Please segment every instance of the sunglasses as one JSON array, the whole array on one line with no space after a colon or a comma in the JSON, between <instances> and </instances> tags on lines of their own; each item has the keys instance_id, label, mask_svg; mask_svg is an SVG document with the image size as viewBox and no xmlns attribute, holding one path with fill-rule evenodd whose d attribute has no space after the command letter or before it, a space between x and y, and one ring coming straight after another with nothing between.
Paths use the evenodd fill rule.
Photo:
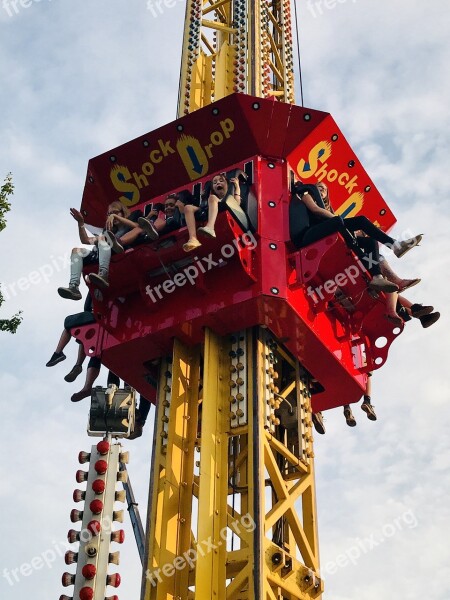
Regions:
<instances>
[{"instance_id":1,"label":"sunglasses","mask_svg":"<svg viewBox=\"0 0 450 600\"><path fill-rule=\"evenodd\" d=\"M121 213L124 211L120 210L114 210L109 212L108 211L107 216L122 214Z\"/></svg>"}]
</instances>

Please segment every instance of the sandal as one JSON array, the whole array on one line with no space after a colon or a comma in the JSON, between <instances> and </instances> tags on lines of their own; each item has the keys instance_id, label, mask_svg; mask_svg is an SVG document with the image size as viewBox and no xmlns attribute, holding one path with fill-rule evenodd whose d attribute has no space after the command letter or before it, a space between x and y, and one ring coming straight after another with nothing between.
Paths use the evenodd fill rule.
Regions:
<instances>
[{"instance_id":1,"label":"sandal","mask_svg":"<svg viewBox=\"0 0 450 600\"><path fill-rule=\"evenodd\" d=\"M415 279L408 280L410 279L402 280L405 284L406 285L400 284L399 287L399 292L402 292L420 283L422 279L418 278L415 278Z\"/></svg>"},{"instance_id":2,"label":"sandal","mask_svg":"<svg viewBox=\"0 0 450 600\"><path fill-rule=\"evenodd\" d=\"M187 243L183 244L183 249L185 252L189 252L201 246L201 242L199 242L199 240L195 238L190 238Z\"/></svg>"}]
</instances>

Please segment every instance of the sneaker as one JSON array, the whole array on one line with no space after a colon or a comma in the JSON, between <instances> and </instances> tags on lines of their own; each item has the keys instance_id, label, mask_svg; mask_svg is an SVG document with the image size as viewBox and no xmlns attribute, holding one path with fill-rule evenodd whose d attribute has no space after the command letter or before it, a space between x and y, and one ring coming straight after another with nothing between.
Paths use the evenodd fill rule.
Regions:
<instances>
[{"instance_id":1,"label":"sneaker","mask_svg":"<svg viewBox=\"0 0 450 600\"><path fill-rule=\"evenodd\" d=\"M367 418L370 420L375 421L377 420L377 417L373 407L370 402L364 401L361 406L361 409L367 414Z\"/></svg>"},{"instance_id":2,"label":"sneaker","mask_svg":"<svg viewBox=\"0 0 450 600\"><path fill-rule=\"evenodd\" d=\"M199 227L197 231L198 231L198 233L203 235L207 237L216 238L215 230L207 226L203 226L205 227Z\"/></svg>"},{"instance_id":3,"label":"sneaker","mask_svg":"<svg viewBox=\"0 0 450 600\"><path fill-rule=\"evenodd\" d=\"M104 235L108 244L111 248L116 254L119 254L124 252L124 247L121 245L112 231L106 231Z\"/></svg>"},{"instance_id":4,"label":"sneaker","mask_svg":"<svg viewBox=\"0 0 450 600\"><path fill-rule=\"evenodd\" d=\"M440 317L440 312L436 312L431 314L420 317L420 320L423 328L427 328L429 327L437 321L438 321Z\"/></svg>"},{"instance_id":5,"label":"sneaker","mask_svg":"<svg viewBox=\"0 0 450 600\"><path fill-rule=\"evenodd\" d=\"M51 367L66 359L66 357L63 352L58 353L54 352L50 360L46 363L46 367Z\"/></svg>"},{"instance_id":6,"label":"sneaker","mask_svg":"<svg viewBox=\"0 0 450 600\"><path fill-rule=\"evenodd\" d=\"M401 241L396 241L393 247L393 251L396 257L400 258L407 252L414 247L419 244L423 237L423 233L409 239Z\"/></svg>"},{"instance_id":7,"label":"sneaker","mask_svg":"<svg viewBox=\"0 0 450 600\"><path fill-rule=\"evenodd\" d=\"M318 413L312 413L312 419L315 430L320 434L325 434L326 430L324 425L322 413L320 412L316 412Z\"/></svg>"},{"instance_id":8,"label":"sneaker","mask_svg":"<svg viewBox=\"0 0 450 600\"><path fill-rule=\"evenodd\" d=\"M71 401L74 402L78 402L86 398L91 396L92 390L81 390L80 392L74 393L71 397Z\"/></svg>"},{"instance_id":9,"label":"sneaker","mask_svg":"<svg viewBox=\"0 0 450 600\"><path fill-rule=\"evenodd\" d=\"M138 224L151 240L155 240L159 238L159 234L158 232L151 221L141 216L138 220Z\"/></svg>"},{"instance_id":10,"label":"sneaker","mask_svg":"<svg viewBox=\"0 0 450 600\"><path fill-rule=\"evenodd\" d=\"M79 289L78 285L73 284L69 284L69 287L67 288L62 287L58 288L58 293L62 298L67 299L76 300L80 300L82 299L82 295Z\"/></svg>"},{"instance_id":11,"label":"sneaker","mask_svg":"<svg viewBox=\"0 0 450 600\"><path fill-rule=\"evenodd\" d=\"M201 246L201 242L195 238L190 238L187 243L183 244L183 249L185 252L189 252Z\"/></svg>"},{"instance_id":12,"label":"sneaker","mask_svg":"<svg viewBox=\"0 0 450 600\"><path fill-rule=\"evenodd\" d=\"M63 379L67 382L72 382L81 374L82 370L82 366L76 364L72 369Z\"/></svg>"},{"instance_id":13,"label":"sneaker","mask_svg":"<svg viewBox=\"0 0 450 600\"><path fill-rule=\"evenodd\" d=\"M434 311L434 307L430 306L424 306L421 304L416 303L412 305L410 309L412 317L419 318L428 315Z\"/></svg>"},{"instance_id":14,"label":"sneaker","mask_svg":"<svg viewBox=\"0 0 450 600\"><path fill-rule=\"evenodd\" d=\"M345 410L344 408L344 416L346 420L347 425L351 427L353 427L357 424L355 419L350 408L346 408Z\"/></svg>"},{"instance_id":15,"label":"sneaker","mask_svg":"<svg viewBox=\"0 0 450 600\"><path fill-rule=\"evenodd\" d=\"M394 283L386 279L380 275L375 275L369 283L368 285L369 289L390 293L398 291L398 286Z\"/></svg>"},{"instance_id":16,"label":"sneaker","mask_svg":"<svg viewBox=\"0 0 450 600\"><path fill-rule=\"evenodd\" d=\"M98 274L92 273L91 273L89 277L90 279L90 283L96 287L96 288L105 289L109 287L108 277L108 273L106 272L100 272Z\"/></svg>"}]
</instances>

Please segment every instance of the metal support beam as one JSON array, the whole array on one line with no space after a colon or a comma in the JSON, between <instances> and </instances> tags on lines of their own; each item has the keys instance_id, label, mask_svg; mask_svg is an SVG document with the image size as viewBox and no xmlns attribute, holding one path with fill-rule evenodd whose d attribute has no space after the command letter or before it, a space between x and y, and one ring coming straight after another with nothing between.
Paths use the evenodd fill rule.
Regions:
<instances>
[{"instance_id":1,"label":"metal support beam","mask_svg":"<svg viewBox=\"0 0 450 600\"><path fill-rule=\"evenodd\" d=\"M187 0L183 42L178 105L178 117L191 112L235 92L245 93L260 97L274 97L283 102L294 103L293 51L290 0Z\"/></svg>"},{"instance_id":2,"label":"metal support beam","mask_svg":"<svg viewBox=\"0 0 450 600\"><path fill-rule=\"evenodd\" d=\"M306 600L321 598L323 587L319 572L319 565L310 406L309 376L266 329L259 327L221 338L207 328L203 345L189 350L176 341L172 360L166 362L161 374L154 449L153 482L150 499L146 561L143 582L143 600L279 600L283 598Z\"/></svg>"}]
</instances>

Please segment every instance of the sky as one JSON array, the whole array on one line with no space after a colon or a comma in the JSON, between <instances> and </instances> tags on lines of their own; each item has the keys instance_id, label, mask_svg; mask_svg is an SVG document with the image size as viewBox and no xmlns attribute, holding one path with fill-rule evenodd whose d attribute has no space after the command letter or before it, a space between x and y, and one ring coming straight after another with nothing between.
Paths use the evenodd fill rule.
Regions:
<instances>
[{"instance_id":1,"label":"sky","mask_svg":"<svg viewBox=\"0 0 450 600\"><path fill-rule=\"evenodd\" d=\"M394 234L406 230L425 234L422 244L393 265L401 277L422 277L422 283L407 293L411 301L434 305L442 314L440 321L425 331L417 320L408 323L399 340L391 347L387 364L374 375L372 398L379 420L371 423L356 404L357 427L347 428L340 408L325 413L327 434L315 438L317 497L321 562L327 600L415 600L426 596L438 600L450 599L450 454L448 401L450 386L445 373L449 363L449 318L445 310L450 292L448 232L450 227L448 162L450 15L446 0L427 3L417 0L315 0L298 2L305 106L330 112L398 219ZM16 335L3 334L0 341L3 454L0 493L0 598L46 600L65 594L59 578L66 569L63 558L74 489L78 451L89 450L93 442L85 433L89 403L71 404L70 395L81 387L79 381L69 385L62 379L75 362L76 344L67 346L67 360L50 370L44 367L54 350L69 306L55 290L68 282L67 254L77 242L77 229L68 208L80 206L88 159L175 119L184 10L184 2L162 4L160 11L150 10L146 0L97 0L88 4L57 0L20 0L15 7L0 1L0 180L11 170L16 185L7 227L0 235L0 279L6 300L0 311L3 318L21 309L25 318ZM129 473L141 511L145 515L152 437L148 424L141 439L125 443L130 453ZM129 526L121 554L119 598L139 599L140 564ZM30 279L33 270L42 276Z\"/></svg>"}]
</instances>

